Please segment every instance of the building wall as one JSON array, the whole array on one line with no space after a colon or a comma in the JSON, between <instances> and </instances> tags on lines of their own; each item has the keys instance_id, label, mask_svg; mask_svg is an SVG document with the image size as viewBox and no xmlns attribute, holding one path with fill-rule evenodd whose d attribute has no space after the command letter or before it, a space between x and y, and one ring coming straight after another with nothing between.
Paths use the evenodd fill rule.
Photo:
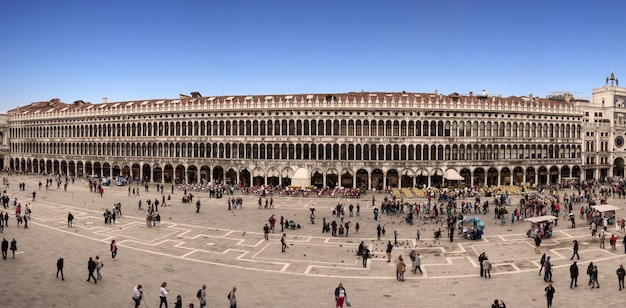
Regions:
<instances>
[{"instance_id":1,"label":"building wall","mask_svg":"<svg viewBox=\"0 0 626 308\"><path fill-rule=\"evenodd\" d=\"M56 101L36 103L10 111L8 117L10 144L8 159L10 168L29 172L108 176L122 175L161 183L215 181L249 185L262 184L287 185L296 168L304 168L310 171L312 185L353 187L371 189L386 186L407 187L449 184L443 176L448 169L453 169L463 176L467 185L503 185L527 182L541 185L558 183L563 178L580 177L584 150L583 111L580 103L524 97L461 96L457 94L373 93L362 92L330 95L319 94L249 97L182 97L178 99L92 104L81 102L66 104Z\"/></svg>"}]
</instances>

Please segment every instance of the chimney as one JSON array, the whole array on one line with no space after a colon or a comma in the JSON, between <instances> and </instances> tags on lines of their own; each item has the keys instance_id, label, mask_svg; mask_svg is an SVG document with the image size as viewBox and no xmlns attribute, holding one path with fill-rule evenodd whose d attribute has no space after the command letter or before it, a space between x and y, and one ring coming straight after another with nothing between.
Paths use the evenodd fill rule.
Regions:
<instances>
[{"instance_id":1,"label":"chimney","mask_svg":"<svg viewBox=\"0 0 626 308\"><path fill-rule=\"evenodd\" d=\"M102 100L102 104L107 104L108 102L108 98L107 97L103 97Z\"/></svg>"},{"instance_id":2,"label":"chimney","mask_svg":"<svg viewBox=\"0 0 626 308\"><path fill-rule=\"evenodd\" d=\"M200 98L202 97L200 93L201 92L199 92L195 91L197 92L192 92L190 93L193 99L194 98Z\"/></svg>"},{"instance_id":3,"label":"chimney","mask_svg":"<svg viewBox=\"0 0 626 308\"><path fill-rule=\"evenodd\" d=\"M473 96L473 91L470 91L469 93L469 97L472 98Z\"/></svg>"},{"instance_id":4,"label":"chimney","mask_svg":"<svg viewBox=\"0 0 626 308\"><path fill-rule=\"evenodd\" d=\"M483 89L482 92L482 96L487 96L486 90Z\"/></svg>"}]
</instances>

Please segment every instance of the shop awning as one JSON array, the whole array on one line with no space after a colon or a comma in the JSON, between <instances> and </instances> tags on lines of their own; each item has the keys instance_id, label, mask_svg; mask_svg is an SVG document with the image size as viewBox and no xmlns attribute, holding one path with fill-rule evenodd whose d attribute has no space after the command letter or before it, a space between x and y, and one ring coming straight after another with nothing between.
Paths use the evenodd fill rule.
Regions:
<instances>
[{"instance_id":1,"label":"shop awning","mask_svg":"<svg viewBox=\"0 0 626 308\"><path fill-rule=\"evenodd\" d=\"M545 222L552 221L558 219L557 217L549 215L545 215L543 216L539 216L527 218L524 220L527 221L535 223Z\"/></svg>"},{"instance_id":2,"label":"shop awning","mask_svg":"<svg viewBox=\"0 0 626 308\"><path fill-rule=\"evenodd\" d=\"M612 205L604 204L600 204L602 205L596 205L592 206L592 208L600 212L603 212L614 211L621 209L617 207Z\"/></svg>"},{"instance_id":3,"label":"shop awning","mask_svg":"<svg viewBox=\"0 0 626 308\"><path fill-rule=\"evenodd\" d=\"M462 181L465 180L455 169L447 169L445 173L444 178L448 180Z\"/></svg>"}]
</instances>

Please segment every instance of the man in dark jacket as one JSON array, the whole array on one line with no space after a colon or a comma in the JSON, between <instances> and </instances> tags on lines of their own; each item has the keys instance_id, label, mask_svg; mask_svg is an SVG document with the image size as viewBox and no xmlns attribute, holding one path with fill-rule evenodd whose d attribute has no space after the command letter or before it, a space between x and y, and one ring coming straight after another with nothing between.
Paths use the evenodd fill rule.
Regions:
<instances>
[{"instance_id":1,"label":"man in dark jacket","mask_svg":"<svg viewBox=\"0 0 626 308\"><path fill-rule=\"evenodd\" d=\"M88 282L92 278L94 279L94 283L98 284L97 283L97 280L95 276L94 277L94 272L96 269L96 262L91 258L93 257L89 257L88 266L89 276L87 280Z\"/></svg>"},{"instance_id":2,"label":"man in dark jacket","mask_svg":"<svg viewBox=\"0 0 626 308\"><path fill-rule=\"evenodd\" d=\"M62 279L64 282L63 266L64 268L64 260L63 258L59 258L57 261L57 270L56 277L57 279L60 271Z\"/></svg>"},{"instance_id":3,"label":"man in dark jacket","mask_svg":"<svg viewBox=\"0 0 626 308\"><path fill-rule=\"evenodd\" d=\"M623 266L621 264L616 273L617 273L618 278L619 288L620 292L623 288L624 290L624 279L626 275L626 271Z\"/></svg>"},{"instance_id":4,"label":"man in dark jacket","mask_svg":"<svg viewBox=\"0 0 626 308\"><path fill-rule=\"evenodd\" d=\"M391 262L391 258L393 247L393 246L389 240L388 242L386 252L387 258L387 262Z\"/></svg>"},{"instance_id":5,"label":"man in dark jacket","mask_svg":"<svg viewBox=\"0 0 626 308\"><path fill-rule=\"evenodd\" d=\"M573 286L576 287L577 287L577 278L579 274L579 271L576 260L570 267L570 277L571 275L570 290Z\"/></svg>"},{"instance_id":6,"label":"man in dark jacket","mask_svg":"<svg viewBox=\"0 0 626 308\"><path fill-rule=\"evenodd\" d=\"M484 252L479 255L478 259L480 266L480 276L483 277L484 271L484 269L483 262L488 259L485 253L486 252Z\"/></svg>"},{"instance_id":7,"label":"man in dark jacket","mask_svg":"<svg viewBox=\"0 0 626 308\"><path fill-rule=\"evenodd\" d=\"M1 245L2 255L3 259L7 260L7 255L9 246L9 242L5 239L4 238Z\"/></svg>"},{"instance_id":8,"label":"man in dark jacket","mask_svg":"<svg viewBox=\"0 0 626 308\"><path fill-rule=\"evenodd\" d=\"M363 250L362 259L364 269L365 268L367 267L367 259L370 258L370 251L366 245Z\"/></svg>"}]
</instances>

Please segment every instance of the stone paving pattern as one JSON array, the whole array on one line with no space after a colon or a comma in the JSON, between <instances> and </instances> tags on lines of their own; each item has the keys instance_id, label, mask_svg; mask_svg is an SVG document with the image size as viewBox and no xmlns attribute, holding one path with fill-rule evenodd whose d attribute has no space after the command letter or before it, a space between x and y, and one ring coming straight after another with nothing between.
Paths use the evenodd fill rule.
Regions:
<instances>
[{"instance_id":1,"label":"stone paving pattern","mask_svg":"<svg viewBox=\"0 0 626 308\"><path fill-rule=\"evenodd\" d=\"M9 175L8 194L22 204L31 203L32 217L28 229L17 228L11 201L9 225L0 236L18 241L16 259L0 260L0 307L133 307L132 289L137 283L144 286L145 301L141 307L159 307L158 289L162 281L168 282L170 308L174 305L176 295L181 294L185 308L190 302L199 307L195 294L202 284L207 284L207 307L228 307L226 296L233 285L238 287L238 307L334 307L334 288L342 281L354 307L489 307L495 298L504 300L508 307L545 307L544 282L538 274L540 256L534 252L534 242L524 234L531 223L501 224L491 214L479 216L486 224L484 240L472 241L456 237L453 243L443 236L439 242L432 238L437 226L419 221L413 226L405 224L402 217L380 216L379 222L373 221L371 193L361 199L274 197L275 209L257 209L258 196L234 194L244 199L243 209L227 211L228 194L220 199L210 199L206 193L196 191L193 204L181 204L183 192L175 189L171 207L159 207L161 225L157 228L146 228L145 211L136 209L138 201L157 198L162 201L153 184L147 193L141 188L141 195L129 197L127 187L105 186L103 196L90 192L86 183L79 180L64 189L37 190L38 181L46 182L44 176ZM624 302L626 291L619 292L615 271L626 259L620 235L617 250L601 249L597 237L592 238L586 223L578 219L576 230L562 219L552 238L544 240L542 249L551 256L554 265L555 307L586 307L601 301L603 306L616 306ZM393 241L393 230L398 230L400 245L393 250L393 260L401 253L407 262L410 248L416 246L422 257L423 276L407 272L405 283L395 280L395 264L385 262L384 248L388 240ZM361 204L361 217L346 217L352 224L349 237L334 237L321 233L321 218L332 219L332 208L339 202ZM286 253L280 253L280 229L263 240L262 227L273 213L279 220L281 215L302 225L301 229L285 231L289 248ZM569 267L573 238L580 241L579 287L569 290ZM103 259L102 279L97 284L86 282L88 257L97 255ZM364 269L354 254L361 240L374 248L374 257ZM493 264L492 279L484 279L479 276L477 257L484 250ZM116 202L122 202L123 217L118 217L115 225L105 225L102 213ZM601 289L590 289L587 285L586 265L591 261L598 265ZM56 278L56 259L65 258L65 281ZM110 259L109 244L115 238L120 249L116 260ZM316 204L317 224L311 225L308 218L310 204ZM624 216L625 199L611 199L610 204L620 206L617 216ZM386 236L376 241L376 227L378 223L385 226ZM73 227L67 227L68 210L75 216ZM202 204L200 213L196 215L194 202L199 198ZM26 191L17 191L20 181L26 184ZM414 239L418 227L421 231L421 242ZM510 203L516 206L520 196L513 196ZM353 228L357 221L362 226L358 234ZM171 185L165 185L165 196L171 193ZM34 189L37 193L36 201L31 201ZM385 195L377 193L377 204ZM578 214L579 204L573 209Z\"/></svg>"}]
</instances>

